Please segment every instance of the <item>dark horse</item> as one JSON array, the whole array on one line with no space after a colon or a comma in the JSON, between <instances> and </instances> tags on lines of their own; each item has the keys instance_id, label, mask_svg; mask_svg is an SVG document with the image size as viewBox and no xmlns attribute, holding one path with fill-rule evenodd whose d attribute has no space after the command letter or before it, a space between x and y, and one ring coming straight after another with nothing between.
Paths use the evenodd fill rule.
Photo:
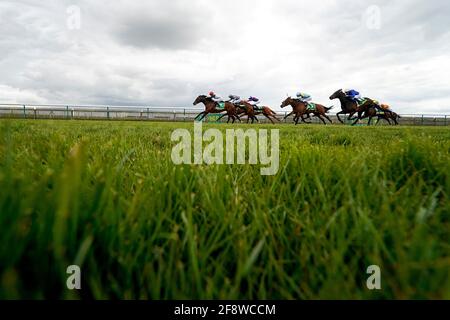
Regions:
<instances>
[{"instance_id":1,"label":"dark horse","mask_svg":"<svg viewBox=\"0 0 450 320\"><path fill-rule=\"evenodd\" d=\"M401 117L400 115L395 112L391 111L389 112L386 113L386 114L389 119L393 120L395 125L398 125L399 124L398 121Z\"/></svg>"},{"instance_id":2,"label":"dark horse","mask_svg":"<svg viewBox=\"0 0 450 320\"><path fill-rule=\"evenodd\" d=\"M391 124L390 120L394 121L394 125L399 125L398 120L402 117L390 109L390 106L386 104L380 104L380 109L384 111L385 115L385 118L382 118L389 122L389 124ZM380 120L380 116L377 121L377 125Z\"/></svg>"},{"instance_id":3,"label":"dark horse","mask_svg":"<svg viewBox=\"0 0 450 320\"><path fill-rule=\"evenodd\" d=\"M368 98L363 98L365 99L364 103L358 106L357 102L352 100L348 99L344 92L340 89L330 96L330 100L337 99L340 101L342 110L336 114L338 120L342 123L344 123L339 116L341 114L349 114L348 120L355 120L352 125L355 125L359 120L370 116L374 111L367 112L372 108L377 109L377 105L375 101ZM357 118L352 118L357 112L358 114ZM361 117L363 113L364 113L364 117Z\"/></svg>"},{"instance_id":4,"label":"dark horse","mask_svg":"<svg viewBox=\"0 0 450 320\"><path fill-rule=\"evenodd\" d=\"M304 118L305 114L309 119L311 112L315 116L319 118L325 125L326 123L324 119L325 117L332 124L332 120L328 117L326 113L333 108L329 106L329 108L319 104L315 104L315 110L308 110L306 103L289 97L281 103L281 108L291 105L294 110L283 118L285 119L294 113L294 121L296 126L301 117L302 122L307 123Z\"/></svg>"},{"instance_id":5,"label":"dark horse","mask_svg":"<svg viewBox=\"0 0 450 320\"><path fill-rule=\"evenodd\" d=\"M358 113L358 117L354 123L354 124L361 119L369 118L368 123L368 125L371 125L372 119L376 117L378 119L377 120L376 124L378 124L381 119L383 119L387 121L390 125L392 124L390 120L390 119L394 120L395 124L398 124L396 119L391 116L391 112L386 111L378 109L377 107L371 106L367 107L364 111L360 111L361 113L364 112L363 116L361 117L359 111Z\"/></svg>"},{"instance_id":6,"label":"dark horse","mask_svg":"<svg viewBox=\"0 0 450 320\"><path fill-rule=\"evenodd\" d=\"M201 95L196 98L193 104L194 106L202 102L205 106L205 111L198 114L194 119L200 121L203 119L209 114L214 113L221 113L225 111L227 112L223 116L228 115L228 124L231 118L233 124L237 118L240 122L239 116L237 115L236 108L233 104L229 102L225 102L224 109L217 109L217 103L210 98L205 95Z\"/></svg>"},{"instance_id":7,"label":"dark horse","mask_svg":"<svg viewBox=\"0 0 450 320\"><path fill-rule=\"evenodd\" d=\"M254 123L255 119L258 123L259 121L256 116L261 114L263 115L274 124L276 123L272 120L274 119L279 122L281 121L276 117L276 113L270 108L266 106L264 106L260 107L260 110L256 110L253 105L252 105L246 101L241 101L241 105L242 107L239 106L238 110L238 114L242 114L247 115L247 124L251 118L253 124Z\"/></svg>"},{"instance_id":8,"label":"dark horse","mask_svg":"<svg viewBox=\"0 0 450 320\"><path fill-rule=\"evenodd\" d=\"M389 110L385 110L384 112L384 116L383 114L380 115L379 113L378 118L376 124L378 124L381 119L383 119L387 121L390 125L392 124L390 120L394 121L394 125L398 125L399 124L398 121L401 117L401 116L394 112Z\"/></svg>"}]
</instances>

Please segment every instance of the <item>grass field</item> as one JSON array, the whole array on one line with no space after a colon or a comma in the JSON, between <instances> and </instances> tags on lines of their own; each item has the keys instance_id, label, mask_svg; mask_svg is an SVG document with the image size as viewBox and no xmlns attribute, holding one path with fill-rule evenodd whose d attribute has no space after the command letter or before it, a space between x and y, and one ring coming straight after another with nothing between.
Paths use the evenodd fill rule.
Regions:
<instances>
[{"instance_id":1,"label":"grass field","mask_svg":"<svg viewBox=\"0 0 450 320\"><path fill-rule=\"evenodd\" d=\"M448 199L450 188L450 128L413 127L280 126L280 170L276 176L261 176L257 165L174 166L171 161L171 131L177 127L192 128L192 123L120 122L95 121L0 120L0 298L62 298L179 299L183 298L238 299L384 299L427 298L450 299L450 204ZM66 267L72 264L81 265L82 289L77 291L66 290ZM380 265L382 289L371 291L366 288L366 268L371 265ZM215 125L219 128L231 128L226 125Z\"/></svg>"}]
</instances>

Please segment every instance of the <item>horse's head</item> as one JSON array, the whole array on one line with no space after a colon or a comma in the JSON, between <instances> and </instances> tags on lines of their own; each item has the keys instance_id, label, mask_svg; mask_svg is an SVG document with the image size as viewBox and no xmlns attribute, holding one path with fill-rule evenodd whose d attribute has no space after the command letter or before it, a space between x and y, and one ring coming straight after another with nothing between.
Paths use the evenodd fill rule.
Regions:
<instances>
[{"instance_id":1,"label":"horse's head","mask_svg":"<svg viewBox=\"0 0 450 320\"><path fill-rule=\"evenodd\" d=\"M287 106L291 105L292 101L292 98L291 97L287 97L282 103L280 107L283 108Z\"/></svg>"},{"instance_id":2,"label":"horse's head","mask_svg":"<svg viewBox=\"0 0 450 320\"><path fill-rule=\"evenodd\" d=\"M339 89L339 90L332 94L329 98L331 100L335 99L339 99L343 97L345 97L345 95L342 89Z\"/></svg>"},{"instance_id":3,"label":"horse's head","mask_svg":"<svg viewBox=\"0 0 450 320\"><path fill-rule=\"evenodd\" d=\"M196 105L200 103L205 103L207 101L208 97L205 95L199 95L195 100L193 103L193 105Z\"/></svg>"}]
</instances>

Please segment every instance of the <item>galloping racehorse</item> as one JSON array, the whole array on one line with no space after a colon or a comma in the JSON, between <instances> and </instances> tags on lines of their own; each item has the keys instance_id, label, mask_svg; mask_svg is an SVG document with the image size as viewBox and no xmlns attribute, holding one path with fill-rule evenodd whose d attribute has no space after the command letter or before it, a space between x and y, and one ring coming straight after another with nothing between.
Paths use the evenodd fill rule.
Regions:
<instances>
[{"instance_id":1,"label":"galloping racehorse","mask_svg":"<svg viewBox=\"0 0 450 320\"><path fill-rule=\"evenodd\" d=\"M392 111L384 111L384 115L382 114L378 114L378 118L376 124L378 124L381 119L383 119L387 121L391 126L392 124L390 120L394 121L394 125L398 125L398 119L399 119L402 117L396 113Z\"/></svg>"},{"instance_id":2,"label":"galloping racehorse","mask_svg":"<svg viewBox=\"0 0 450 320\"><path fill-rule=\"evenodd\" d=\"M332 124L332 120L325 114L333 108L329 106L329 108L319 104L315 104L315 110L308 110L306 103L289 97L281 103L281 109L290 105L294 110L283 118L285 119L294 113L294 121L297 126L300 117L303 123L309 123L305 121L304 115L307 115L308 119L310 113L319 118L325 125L326 123L323 117L325 117Z\"/></svg>"},{"instance_id":3,"label":"galloping racehorse","mask_svg":"<svg viewBox=\"0 0 450 320\"><path fill-rule=\"evenodd\" d=\"M385 113L385 117L380 118L380 117L378 118L377 123L377 125L380 120L380 119L384 119L390 123L388 124L391 124L390 120L393 120L394 124L395 125L399 125L398 120L402 117L390 109L390 106L386 104L381 104L380 107L384 112Z\"/></svg>"},{"instance_id":4,"label":"galloping racehorse","mask_svg":"<svg viewBox=\"0 0 450 320\"><path fill-rule=\"evenodd\" d=\"M366 114L363 118L371 116L365 111L367 111L372 108L376 108L376 104L374 100L368 98L364 98L365 101L360 105L358 106L357 102L352 100L348 99L344 92L340 89L330 96L330 100L339 99L341 106L342 111L338 112L336 115L338 119L341 123L344 123L339 116L341 114L349 114L348 120L355 120L352 125L356 124L361 118L363 112ZM354 113L358 113L358 115L355 119L351 117L356 114Z\"/></svg>"},{"instance_id":5,"label":"galloping racehorse","mask_svg":"<svg viewBox=\"0 0 450 320\"><path fill-rule=\"evenodd\" d=\"M193 104L194 106L202 102L205 106L205 111L202 112L195 117L195 120L201 121L203 119L210 113L218 113L227 112L223 116L228 115L228 124L231 118L233 124L237 118L240 122L239 116L237 115L236 108L232 103L228 102L224 102L224 109L218 109L216 103L210 98L205 95L201 95L196 98Z\"/></svg>"},{"instance_id":6,"label":"galloping racehorse","mask_svg":"<svg viewBox=\"0 0 450 320\"><path fill-rule=\"evenodd\" d=\"M378 118L376 124L382 119L386 120L391 126L390 117L390 115L385 111L381 111L375 107L373 106L369 106L365 108L365 110L358 111L358 117L354 123L352 124L354 124L361 119L368 118L369 118L368 123L369 127L370 126L373 118L376 117ZM364 112L364 114L361 118L361 112Z\"/></svg>"},{"instance_id":7,"label":"galloping racehorse","mask_svg":"<svg viewBox=\"0 0 450 320\"><path fill-rule=\"evenodd\" d=\"M263 115L273 123L271 124L275 124L273 120L280 121L276 116L276 113L268 107L266 106L259 107L262 109L260 110L255 110L255 108L251 104L246 101L240 101L244 108L239 108L238 114L243 113L248 116L247 120L247 124L251 118L253 124L254 123L255 119L258 123L259 121L256 116L261 114Z\"/></svg>"}]
</instances>

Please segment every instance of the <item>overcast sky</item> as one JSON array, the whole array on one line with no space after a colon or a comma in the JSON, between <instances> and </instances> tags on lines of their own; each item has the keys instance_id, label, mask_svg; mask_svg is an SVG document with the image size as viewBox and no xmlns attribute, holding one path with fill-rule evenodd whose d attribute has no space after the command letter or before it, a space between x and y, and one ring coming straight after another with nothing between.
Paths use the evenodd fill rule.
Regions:
<instances>
[{"instance_id":1,"label":"overcast sky","mask_svg":"<svg viewBox=\"0 0 450 320\"><path fill-rule=\"evenodd\" d=\"M127 0L84 0L8 1L0 0L0 103L108 104L113 105L190 106L197 95L213 90L224 96L233 93L246 97L256 95L265 103L277 109L287 94L293 95L300 90L311 94L314 101L327 105L340 106L338 101L331 102L328 97L339 88L355 88L366 96L385 102L401 113L450 113L450 0L316 0L312 1L226 0L151 0L147 1Z\"/></svg>"}]
</instances>

